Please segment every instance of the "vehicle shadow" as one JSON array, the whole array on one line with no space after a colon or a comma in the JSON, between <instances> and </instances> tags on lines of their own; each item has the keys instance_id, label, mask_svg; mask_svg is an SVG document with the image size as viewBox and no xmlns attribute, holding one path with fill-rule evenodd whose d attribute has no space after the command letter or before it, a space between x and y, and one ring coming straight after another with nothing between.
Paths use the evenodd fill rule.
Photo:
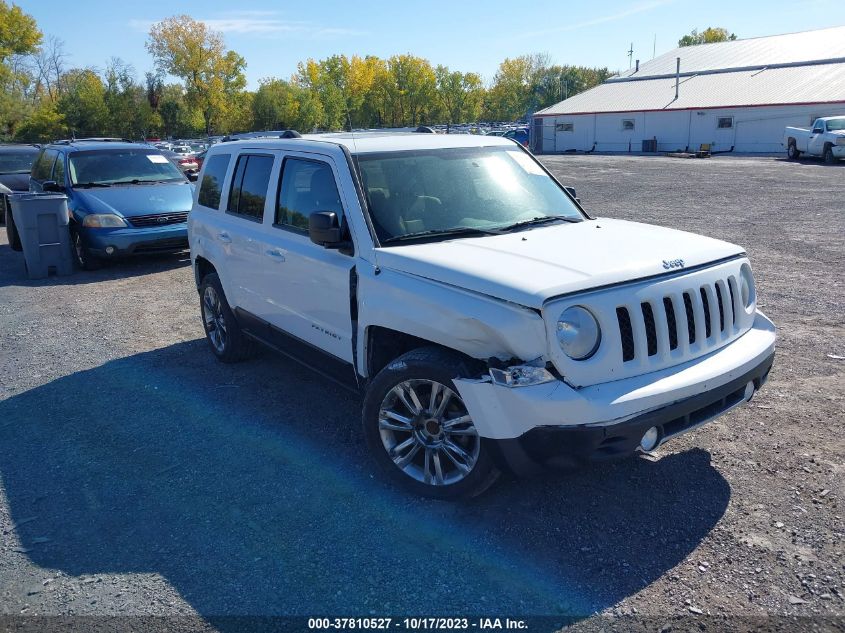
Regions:
<instances>
[{"instance_id":1,"label":"vehicle shadow","mask_svg":"<svg viewBox=\"0 0 845 633\"><path fill-rule=\"evenodd\" d=\"M384 484L366 453L359 428L360 400L284 359L269 354L235 366L215 362L202 339L116 360L60 379L0 401L0 471L18 538L34 564L70 574L159 573L205 618L224 615L394 614L439 615L471 614L588 616L642 589L684 560L724 515L731 489L701 449L668 455L656 461L636 459L575 474L501 483L473 502L445 503L411 497Z\"/></svg>"},{"instance_id":2,"label":"vehicle shadow","mask_svg":"<svg viewBox=\"0 0 845 633\"><path fill-rule=\"evenodd\" d=\"M90 284L105 281L150 274L187 266L191 264L189 251L173 253L162 253L148 254L141 256L104 261L102 268L94 271L75 270L72 275L62 276L53 274L43 279L29 279L25 267L23 253L14 251L5 242L0 247L0 287L13 286L49 286Z\"/></svg>"}]
</instances>

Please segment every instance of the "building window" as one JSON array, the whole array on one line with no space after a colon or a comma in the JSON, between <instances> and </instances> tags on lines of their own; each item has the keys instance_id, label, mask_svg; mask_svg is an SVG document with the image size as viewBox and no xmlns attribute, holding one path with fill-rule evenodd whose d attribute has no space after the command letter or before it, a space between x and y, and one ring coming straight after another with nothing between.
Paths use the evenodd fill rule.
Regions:
<instances>
[{"instance_id":1,"label":"building window","mask_svg":"<svg viewBox=\"0 0 845 633\"><path fill-rule=\"evenodd\" d=\"M733 117L718 117L717 129L729 129L733 128Z\"/></svg>"},{"instance_id":2,"label":"building window","mask_svg":"<svg viewBox=\"0 0 845 633\"><path fill-rule=\"evenodd\" d=\"M557 132L574 132L574 123L558 123L555 127Z\"/></svg>"},{"instance_id":3,"label":"building window","mask_svg":"<svg viewBox=\"0 0 845 633\"><path fill-rule=\"evenodd\" d=\"M633 131L635 128L635 121L632 119L622 119L622 131Z\"/></svg>"}]
</instances>

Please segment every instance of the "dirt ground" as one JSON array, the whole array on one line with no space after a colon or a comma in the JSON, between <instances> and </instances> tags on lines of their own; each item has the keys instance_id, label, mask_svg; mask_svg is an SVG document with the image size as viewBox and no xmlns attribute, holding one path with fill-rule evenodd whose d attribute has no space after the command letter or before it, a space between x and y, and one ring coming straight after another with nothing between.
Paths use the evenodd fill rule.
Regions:
<instances>
[{"instance_id":1,"label":"dirt ground","mask_svg":"<svg viewBox=\"0 0 845 633\"><path fill-rule=\"evenodd\" d=\"M45 629L34 616L99 616L84 623L136 623L101 616L170 616L143 629L258 630L217 616L544 616L530 630L554 630L567 621L582 629L641 619L647 631L697 627L712 618L742 616L750 628L831 630L845 627L844 508L845 482L845 166L732 156L706 160L584 155L542 158L566 185L573 185L590 213L685 229L742 244L752 258L761 309L778 325L780 339L770 382L750 404L660 448L655 459L640 458L574 473L504 481L476 501L450 504L412 498L383 484L365 451L359 425L360 401L303 368L270 354L230 367L214 361L202 337L192 272L185 254L122 262L96 272L39 281L26 280L21 255L10 250L0 230L0 631Z\"/></svg>"}]
</instances>

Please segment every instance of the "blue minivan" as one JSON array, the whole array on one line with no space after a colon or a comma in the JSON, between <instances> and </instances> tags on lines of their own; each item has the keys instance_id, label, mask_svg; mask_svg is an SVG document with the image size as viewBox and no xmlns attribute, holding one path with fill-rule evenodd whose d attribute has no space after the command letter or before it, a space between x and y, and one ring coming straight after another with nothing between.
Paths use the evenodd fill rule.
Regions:
<instances>
[{"instance_id":1,"label":"blue minivan","mask_svg":"<svg viewBox=\"0 0 845 633\"><path fill-rule=\"evenodd\" d=\"M89 270L97 268L104 259L149 253L172 252L187 249L187 217L192 205L193 185L178 168L154 147L136 143L99 139L55 142L44 147L33 165L30 177L30 192L61 192L67 195L71 218L70 229L78 265Z\"/></svg>"}]
</instances>

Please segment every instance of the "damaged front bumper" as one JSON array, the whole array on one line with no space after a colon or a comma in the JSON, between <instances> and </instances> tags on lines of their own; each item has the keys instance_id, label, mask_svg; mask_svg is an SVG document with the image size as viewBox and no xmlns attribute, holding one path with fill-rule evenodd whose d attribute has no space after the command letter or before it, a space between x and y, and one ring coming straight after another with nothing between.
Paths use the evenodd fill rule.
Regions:
<instances>
[{"instance_id":1,"label":"damaged front bumper","mask_svg":"<svg viewBox=\"0 0 845 633\"><path fill-rule=\"evenodd\" d=\"M564 467L623 456L636 451L645 432L654 426L658 431L658 444L707 422L747 401L765 381L773 363L776 333L773 323L758 311L752 328L736 341L708 355L678 366L635 377L577 389L559 381L527 387L511 388L480 380L456 379L455 383L481 437L494 442L509 467L520 474L526 474L544 467Z\"/></svg>"}]
</instances>

